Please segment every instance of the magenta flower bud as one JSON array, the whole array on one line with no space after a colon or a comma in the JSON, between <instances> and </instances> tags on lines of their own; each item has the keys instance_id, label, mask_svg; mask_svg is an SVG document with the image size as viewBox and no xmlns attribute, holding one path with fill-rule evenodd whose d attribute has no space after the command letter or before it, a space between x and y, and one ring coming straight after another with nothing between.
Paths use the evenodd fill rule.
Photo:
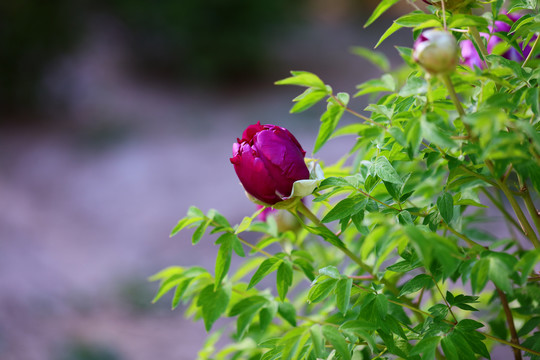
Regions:
<instances>
[{"instance_id":1,"label":"magenta flower bud","mask_svg":"<svg viewBox=\"0 0 540 360\"><path fill-rule=\"evenodd\" d=\"M263 125L259 122L247 127L242 136L233 146L233 156L230 160L246 192L261 202L271 205L281 201L290 196L295 181L309 179L310 173L304 161L305 152L297 140L287 129L269 124Z\"/></svg>"},{"instance_id":2,"label":"magenta flower bud","mask_svg":"<svg viewBox=\"0 0 540 360\"><path fill-rule=\"evenodd\" d=\"M485 68L485 64L476 50L473 44L470 40L464 40L460 42L461 55L461 59L460 63L474 69L474 65L480 68ZM495 34L498 32L508 32L511 28L511 26L505 22L501 21L495 21L495 27L490 26L488 27L491 34L483 33L479 33L483 38L487 40L487 50L488 54L492 53L496 45L504 41ZM514 48L511 48L504 52L501 56L509 60L516 61L523 61L529 54L531 50L530 44L524 47L522 43L519 44L524 56L521 55L519 51ZM513 13L515 14L507 14L509 19L514 22L519 19L522 15ZM531 39L531 43L536 39L536 35Z\"/></svg>"},{"instance_id":3,"label":"magenta flower bud","mask_svg":"<svg viewBox=\"0 0 540 360\"><path fill-rule=\"evenodd\" d=\"M424 69L430 73L435 74L447 73L453 71L458 62L458 48L457 43L453 35L447 31L436 29L433 29L422 32L414 44L413 49L413 57L415 61L421 65Z\"/></svg>"}]
</instances>

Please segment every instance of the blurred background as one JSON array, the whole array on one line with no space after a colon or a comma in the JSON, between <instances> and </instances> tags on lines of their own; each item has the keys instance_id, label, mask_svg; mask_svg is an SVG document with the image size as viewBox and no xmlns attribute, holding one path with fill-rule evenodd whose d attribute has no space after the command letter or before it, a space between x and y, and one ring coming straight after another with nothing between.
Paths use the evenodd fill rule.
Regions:
<instances>
[{"instance_id":1,"label":"blurred background","mask_svg":"<svg viewBox=\"0 0 540 360\"><path fill-rule=\"evenodd\" d=\"M354 93L356 84L381 75L374 66L349 51L352 45L372 48L393 19L411 8L406 2L399 2L386 17L365 30L363 26L378 0L262 0L150 1L140 0L21 0L0 2L0 198L3 204L0 208L0 354L1 360L156 359L194 360L206 337L203 325L184 318L182 307L171 313L168 299L150 305L158 284L146 282L148 276L169 265L213 265L217 250L209 236L193 247L188 232L169 239L170 230L192 204L205 211L214 207L234 223L255 210L246 198L230 164L231 145L247 125L258 121L289 127L310 154L324 104L299 115L290 115L291 100L303 90L296 87L276 87L272 82L288 76L290 70L312 70L336 90ZM412 34L404 29L379 48L391 57L393 67L401 64L393 45L411 46ZM355 140L332 140L317 156L328 163L337 159ZM364 99L353 106L362 111Z\"/></svg>"}]
</instances>

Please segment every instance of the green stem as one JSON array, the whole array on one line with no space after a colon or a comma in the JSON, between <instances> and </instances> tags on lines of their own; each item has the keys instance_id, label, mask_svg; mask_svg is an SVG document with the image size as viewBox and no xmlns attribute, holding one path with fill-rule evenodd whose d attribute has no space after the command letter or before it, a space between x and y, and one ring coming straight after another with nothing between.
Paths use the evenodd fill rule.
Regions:
<instances>
[{"instance_id":1,"label":"green stem","mask_svg":"<svg viewBox=\"0 0 540 360\"><path fill-rule=\"evenodd\" d=\"M471 35L477 44L480 50L483 59L487 64L487 59L488 53L487 49L479 32L477 28L473 26L472 26L468 28Z\"/></svg>"},{"instance_id":2,"label":"green stem","mask_svg":"<svg viewBox=\"0 0 540 360\"><path fill-rule=\"evenodd\" d=\"M447 225L444 221L440 223L444 226L442 227L444 227L453 234L465 241L470 247L472 247L476 246L484 248L485 247L481 245L472 240L463 234L460 233L455 230L448 225Z\"/></svg>"},{"instance_id":3,"label":"green stem","mask_svg":"<svg viewBox=\"0 0 540 360\"><path fill-rule=\"evenodd\" d=\"M519 205L508 187L498 179L495 177L497 183L509 201L511 206L513 209L525 234L531 241L535 248L540 248L540 242L536 234L532 228ZM495 174L494 167L490 160L484 161L493 175Z\"/></svg>"},{"instance_id":4,"label":"green stem","mask_svg":"<svg viewBox=\"0 0 540 360\"><path fill-rule=\"evenodd\" d=\"M337 247L345 254L365 271L371 275L374 275L372 269L367 265L357 256L353 253L344 245ZM320 227L326 227L318 218L318 217L309 210L303 202L298 202L297 210L305 216L317 226Z\"/></svg>"},{"instance_id":5,"label":"green stem","mask_svg":"<svg viewBox=\"0 0 540 360\"><path fill-rule=\"evenodd\" d=\"M490 200L501 212L506 219L519 230L522 231L521 227L500 202L495 199L488 190L482 187L481 190Z\"/></svg>"},{"instance_id":6,"label":"green stem","mask_svg":"<svg viewBox=\"0 0 540 360\"><path fill-rule=\"evenodd\" d=\"M532 57L535 52L539 42L540 36L539 37L537 33L537 37L534 43L531 48L531 50L524 62L523 61L522 68L524 68L527 64L528 62Z\"/></svg>"},{"instance_id":7,"label":"green stem","mask_svg":"<svg viewBox=\"0 0 540 360\"><path fill-rule=\"evenodd\" d=\"M526 183L522 180L520 176L518 176L518 179L520 187L520 195L523 199L525 203L527 209L535 225L536 230L540 232L540 215L533 201L529 191Z\"/></svg>"},{"instance_id":8,"label":"green stem","mask_svg":"<svg viewBox=\"0 0 540 360\"><path fill-rule=\"evenodd\" d=\"M457 94L454 87L450 77L448 74L444 74L442 77L444 83L447 88L449 95L455 106L460 116L460 117L464 117L466 115L464 110L457 96Z\"/></svg>"},{"instance_id":9,"label":"green stem","mask_svg":"<svg viewBox=\"0 0 540 360\"><path fill-rule=\"evenodd\" d=\"M446 299L442 291L433 275L429 274L437 288L438 291L445 303L450 313L454 319L454 324L457 324L458 322L458 321L455 315L452 310L451 306L450 305Z\"/></svg>"}]
</instances>

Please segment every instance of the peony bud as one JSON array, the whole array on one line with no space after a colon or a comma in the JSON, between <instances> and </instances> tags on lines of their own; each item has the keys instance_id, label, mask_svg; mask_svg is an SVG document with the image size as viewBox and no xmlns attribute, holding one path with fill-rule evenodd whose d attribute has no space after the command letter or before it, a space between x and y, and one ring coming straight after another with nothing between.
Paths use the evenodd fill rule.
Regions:
<instances>
[{"instance_id":1,"label":"peony bud","mask_svg":"<svg viewBox=\"0 0 540 360\"><path fill-rule=\"evenodd\" d=\"M418 63L427 71L433 74L447 73L452 71L458 63L458 48L457 43L453 35L447 31L435 29L431 29L423 32L418 38L414 44L413 51L413 58Z\"/></svg>"},{"instance_id":2,"label":"peony bud","mask_svg":"<svg viewBox=\"0 0 540 360\"><path fill-rule=\"evenodd\" d=\"M460 63L474 69L475 66L483 69L485 65L475 48L471 40L464 40L460 42L461 54L461 59ZM487 40L487 50L488 54L492 53L495 46L503 41L503 40L495 34L498 32L510 32L511 26L505 22L501 21L495 21L495 27L490 26L488 27L491 34L483 33L479 33L483 38ZM524 60L529 54L531 50L530 44L524 47L522 43L519 44L524 56L523 56L514 48L510 48L500 55L509 60L520 62ZM514 22L518 20L523 15L517 14L506 14L510 20ZM531 43L535 40L537 36L533 36Z\"/></svg>"},{"instance_id":3,"label":"peony bud","mask_svg":"<svg viewBox=\"0 0 540 360\"><path fill-rule=\"evenodd\" d=\"M269 124L263 125L259 122L247 127L242 136L233 146L233 157L229 159L233 165L238 176L247 193L263 203L272 205L285 199L290 196L295 182L299 180L309 179L310 173L304 161L305 152L297 140L287 129Z\"/></svg>"}]
</instances>

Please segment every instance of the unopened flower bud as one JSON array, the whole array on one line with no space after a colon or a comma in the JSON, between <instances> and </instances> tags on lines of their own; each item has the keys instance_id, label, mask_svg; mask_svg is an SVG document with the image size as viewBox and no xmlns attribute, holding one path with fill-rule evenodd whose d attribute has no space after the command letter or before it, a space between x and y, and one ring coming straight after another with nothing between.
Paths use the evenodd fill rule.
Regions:
<instances>
[{"instance_id":1,"label":"unopened flower bud","mask_svg":"<svg viewBox=\"0 0 540 360\"><path fill-rule=\"evenodd\" d=\"M453 71L458 62L458 46L456 40L452 34L447 31L436 29L432 29L423 32L418 38L414 44L413 51L413 57L415 61L421 65L424 69L430 73L435 74L447 73Z\"/></svg>"},{"instance_id":2,"label":"unopened flower bud","mask_svg":"<svg viewBox=\"0 0 540 360\"><path fill-rule=\"evenodd\" d=\"M259 201L269 205L273 205L291 196L293 189L293 185L296 181L310 179L310 173L304 161L305 152L295 137L285 128L269 124L263 125L259 123L248 126L241 137L233 146L233 156L230 160L239 178L247 193Z\"/></svg>"}]
</instances>

